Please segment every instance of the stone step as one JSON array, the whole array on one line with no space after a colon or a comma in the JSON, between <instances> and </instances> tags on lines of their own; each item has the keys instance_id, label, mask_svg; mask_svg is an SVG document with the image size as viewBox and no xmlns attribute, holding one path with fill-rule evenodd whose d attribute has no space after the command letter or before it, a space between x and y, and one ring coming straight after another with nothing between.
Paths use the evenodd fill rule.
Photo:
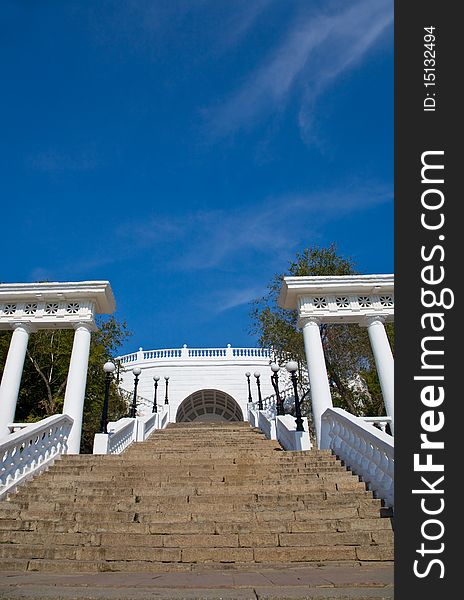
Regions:
<instances>
[{"instance_id":1,"label":"stone step","mask_svg":"<svg viewBox=\"0 0 464 600\"><path fill-rule=\"evenodd\" d=\"M43 545L47 547L53 547L57 545L122 548L130 546L142 548L227 548L244 547L248 548L269 547L299 547L311 545L320 546L344 546L387 545L393 545L393 535L391 531L379 531L371 532L359 530L341 532L333 531L302 533L289 532L277 533L266 532L214 533L178 533L174 534L136 533L127 533L123 536L117 533L48 533L28 531L0 532L0 547L5 544L18 545Z\"/></svg>"},{"instance_id":2,"label":"stone step","mask_svg":"<svg viewBox=\"0 0 464 600\"><path fill-rule=\"evenodd\" d=\"M84 487L86 488L66 487L54 488L53 493L45 487L33 487L21 489L17 494L9 496L13 501L38 501L51 498L55 501L69 500L74 501L83 499L87 501L111 501L118 500L122 497L133 496L136 502L141 501L152 501L156 499L173 496L197 496L201 497L218 496L233 498L249 495L268 496L280 497L283 493L290 498L316 492L352 491L365 491L365 484L353 478L339 481L329 481L322 479L309 481L302 485L297 484L289 485L275 485L250 483L239 485L220 484L208 485L193 484L189 485L183 484L178 485L172 484L160 486L145 486L147 484L116 486L111 491L104 488Z\"/></svg>"},{"instance_id":3,"label":"stone step","mask_svg":"<svg viewBox=\"0 0 464 600\"><path fill-rule=\"evenodd\" d=\"M177 521L172 518L161 522L143 523L130 522L116 523L112 520L102 520L96 526L93 519L76 521L72 520L52 521L45 520L23 521L19 519L0 519L0 530L5 532L32 531L54 533L70 533L74 532L92 534L103 532L159 534L218 533L305 533L331 531L392 531L392 524L389 518L353 518L328 519L316 518L303 521L277 519L273 522L265 522L247 519L240 522L225 522L218 520L199 521L183 520Z\"/></svg>"},{"instance_id":4,"label":"stone step","mask_svg":"<svg viewBox=\"0 0 464 600\"><path fill-rule=\"evenodd\" d=\"M231 489L254 485L259 487L266 486L271 486L276 488L299 487L303 488L316 482L358 481L358 478L347 472L337 473L325 472L317 473L296 473L289 477L274 475L259 478L249 477L241 477L237 475L225 475L221 474L204 476L194 475L181 476L173 474L165 475L153 474L148 478L144 476L142 482L128 478L123 478L95 481L94 477L83 478L79 477L66 478L62 477L51 479L45 476L37 478L28 484L27 489L37 490L42 489L49 489L51 480L55 491L66 490L84 491L90 487L94 490L106 490L109 494L116 493L115 486L122 490L132 490L136 485L138 489L149 489L163 487L181 487L185 486L208 487L216 486ZM19 493L27 488L19 488ZM114 482L110 487L108 481Z\"/></svg>"},{"instance_id":5,"label":"stone step","mask_svg":"<svg viewBox=\"0 0 464 600\"><path fill-rule=\"evenodd\" d=\"M292 506L302 508L321 503L337 502L372 501L372 493L365 490L363 484L358 484L362 487L356 490L346 491L318 491L302 493L270 494L261 493L227 494L223 495L217 494L190 495L166 494L152 497L146 496L136 496L116 498L111 503L103 496L92 496L88 498L77 496L71 499L67 496L54 498L47 494L28 497L15 497L11 505L21 509L47 507L52 502L56 510L70 510L75 511L91 505L94 511L100 508L108 510L112 509L118 511L134 507L138 509L149 508L160 510L163 506L185 507L187 509L197 507L209 510L212 505L234 507L238 508L257 505L262 507L275 505L288 507Z\"/></svg>"},{"instance_id":6,"label":"stone step","mask_svg":"<svg viewBox=\"0 0 464 600\"><path fill-rule=\"evenodd\" d=\"M156 477L177 472L182 473L219 473L246 477L255 474L271 473L280 474L285 478L293 473L305 473L312 474L320 472L343 472L347 470L333 463L323 464L319 466L303 465L290 469L273 464L263 463L259 465L231 464L212 463L204 464L192 462L188 464L165 464L158 466L152 461L144 465L133 465L129 463L125 468L124 465L116 466L110 465L106 468L102 466L83 467L59 466L54 466L44 473L45 477L58 474L63 475L89 476L97 479L94 474L109 477L116 475L131 477L141 476Z\"/></svg>"},{"instance_id":7,"label":"stone step","mask_svg":"<svg viewBox=\"0 0 464 600\"><path fill-rule=\"evenodd\" d=\"M110 525L114 523L151 523L200 521L201 522L235 522L240 523L253 521L274 523L286 520L298 522L317 519L368 518L378 518L382 515L380 505L370 502L364 503L356 502L340 504L336 502L322 506L316 501L312 506L305 509L285 506L271 509L265 506L244 507L239 511L221 511L212 506L190 506L156 507L152 510L140 509L109 511L96 517L95 511L89 508L74 511L60 510L53 506L46 506L35 508L16 508L3 512L0 516L6 519L19 519L23 521L44 520L51 522L77 522L94 523L95 527L101 524Z\"/></svg>"},{"instance_id":8,"label":"stone step","mask_svg":"<svg viewBox=\"0 0 464 600\"><path fill-rule=\"evenodd\" d=\"M38 545L0 544L0 559L45 559L55 561L118 561L126 563L144 561L150 564L162 562L166 568L166 563L249 563L310 562L347 560L352 561L393 560L393 547L389 545L357 545L317 546L313 545L294 547L196 547L174 548L169 547L151 548L136 546L105 547L79 546L57 546L53 547ZM68 565L63 565L65 573L69 571ZM114 570L122 570L113 563ZM135 564L130 570L137 569Z\"/></svg>"},{"instance_id":9,"label":"stone step","mask_svg":"<svg viewBox=\"0 0 464 600\"><path fill-rule=\"evenodd\" d=\"M0 503L0 567L26 570L76 572L95 571L157 572L161 570L184 571L203 565L243 568L250 564L299 563L326 561L391 561L393 550L392 524L379 500L328 451L284 452L277 442L268 440L245 424L203 424L177 424L154 434L144 443L134 443L120 456L64 456L46 471Z\"/></svg>"}]
</instances>

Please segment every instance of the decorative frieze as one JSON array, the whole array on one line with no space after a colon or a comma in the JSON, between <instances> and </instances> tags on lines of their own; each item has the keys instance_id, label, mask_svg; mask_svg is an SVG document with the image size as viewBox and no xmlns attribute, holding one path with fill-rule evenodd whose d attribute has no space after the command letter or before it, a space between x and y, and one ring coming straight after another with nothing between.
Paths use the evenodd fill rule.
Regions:
<instances>
[{"instance_id":1,"label":"decorative frieze","mask_svg":"<svg viewBox=\"0 0 464 600\"><path fill-rule=\"evenodd\" d=\"M393 320L394 308L394 297L392 293L379 295L380 294L361 295L357 294L347 295L312 295L305 293L298 298L298 309L301 318L312 316L320 317L324 322L359 322L362 315L375 315L380 313L384 315L387 320Z\"/></svg>"}]
</instances>

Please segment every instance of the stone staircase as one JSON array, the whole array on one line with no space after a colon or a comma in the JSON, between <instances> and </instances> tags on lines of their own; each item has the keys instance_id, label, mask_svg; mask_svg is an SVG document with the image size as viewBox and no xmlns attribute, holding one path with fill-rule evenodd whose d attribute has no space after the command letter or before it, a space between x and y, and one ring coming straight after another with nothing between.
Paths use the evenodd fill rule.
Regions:
<instances>
[{"instance_id":1,"label":"stone staircase","mask_svg":"<svg viewBox=\"0 0 464 600\"><path fill-rule=\"evenodd\" d=\"M44 473L20 488L0 504L0 571L96 572L103 571L183 571L201 568L247 567L280 563L302 563L326 561L389 561L393 559L393 538L391 522L378 500L328 451L284 452L277 442L269 440L245 423L221 424L170 424L167 429L155 432L146 442L133 444L121 455L99 456L87 455L65 456Z\"/></svg>"}]
</instances>

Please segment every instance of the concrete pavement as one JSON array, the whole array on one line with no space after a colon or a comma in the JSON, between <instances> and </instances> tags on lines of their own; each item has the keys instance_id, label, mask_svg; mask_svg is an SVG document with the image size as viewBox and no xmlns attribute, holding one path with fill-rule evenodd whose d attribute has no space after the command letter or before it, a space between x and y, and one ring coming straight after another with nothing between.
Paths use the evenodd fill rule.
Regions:
<instances>
[{"instance_id":1,"label":"concrete pavement","mask_svg":"<svg viewBox=\"0 0 464 600\"><path fill-rule=\"evenodd\" d=\"M0 574L0 599L17 600L23 599L44 600L206 600L304 600L320 599L331 600L391 600L393 596L393 565L384 563L354 564L338 564L327 563L309 566L279 565L271 567L251 569L247 566L243 570L231 569L203 569L191 572L126 573L119 572L78 574L25 572L19 573L7 572Z\"/></svg>"}]
</instances>

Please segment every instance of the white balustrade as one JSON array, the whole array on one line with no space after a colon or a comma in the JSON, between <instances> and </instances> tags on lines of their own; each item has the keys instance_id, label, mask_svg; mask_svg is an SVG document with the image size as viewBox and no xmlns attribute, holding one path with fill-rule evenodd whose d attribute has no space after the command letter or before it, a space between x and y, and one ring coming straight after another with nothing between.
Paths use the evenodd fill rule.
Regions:
<instances>
[{"instance_id":1,"label":"white balustrade","mask_svg":"<svg viewBox=\"0 0 464 600\"><path fill-rule=\"evenodd\" d=\"M164 406L160 406L157 413L153 413L150 415L142 417L137 417L137 442L144 442L152 432L158 429L164 429L168 423L168 410Z\"/></svg>"},{"instance_id":2,"label":"white balustrade","mask_svg":"<svg viewBox=\"0 0 464 600\"><path fill-rule=\"evenodd\" d=\"M258 411L258 423L257 425L266 436L269 439L277 440L276 433L276 428L275 415L270 411Z\"/></svg>"},{"instance_id":3,"label":"white balustrade","mask_svg":"<svg viewBox=\"0 0 464 600\"><path fill-rule=\"evenodd\" d=\"M253 403L249 403L248 408L248 423L249 421L251 427L258 427L258 416L259 412L253 405Z\"/></svg>"},{"instance_id":4,"label":"white balustrade","mask_svg":"<svg viewBox=\"0 0 464 600\"><path fill-rule=\"evenodd\" d=\"M118 359L121 363L122 364L128 364L137 360L137 353L130 353L132 354L125 355L118 358Z\"/></svg>"},{"instance_id":5,"label":"white balustrade","mask_svg":"<svg viewBox=\"0 0 464 600\"><path fill-rule=\"evenodd\" d=\"M108 434L100 433L95 434L93 450L93 454L119 454L125 450L128 446L134 442L143 442L156 430L165 428L169 422L169 412L168 407L160 406L157 413L152 413L146 416L139 417L135 418L125 417L116 422L112 422L108 423Z\"/></svg>"},{"instance_id":6,"label":"white balustrade","mask_svg":"<svg viewBox=\"0 0 464 600\"><path fill-rule=\"evenodd\" d=\"M211 360L220 359L236 361L237 360L247 360L251 358L271 359L271 350L260 348L233 348L229 347L223 348L191 348L185 347L177 349L168 349L146 350L121 356L118 359L122 365L129 365L135 362L142 362L182 360L195 361L199 359L204 360Z\"/></svg>"},{"instance_id":7,"label":"white balustrade","mask_svg":"<svg viewBox=\"0 0 464 600\"><path fill-rule=\"evenodd\" d=\"M267 410L274 418L276 415L277 397L275 393L262 399L263 410ZM293 387L291 386L280 391L280 396L285 405L287 398L294 402L293 391ZM250 403L252 409L258 410L259 401L257 400Z\"/></svg>"},{"instance_id":8,"label":"white balustrade","mask_svg":"<svg viewBox=\"0 0 464 600\"><path fill-rule=\"evenodd\" d=\"M163 414L160 420L160 427L158 428L162 429L166 428L169 422L169 411L170 410L166 409Z\"/></svg>"},{"instance_id":9,"label":"white balustrade","mask_svg":"<svg viewBox=\"0 0 464 600\"><path fill-rule=\"evenodd\" d=\"M363 421L374 426L384 432L386 432L387 425L391 425L392 421L392 418L388 416L376 416L374 417L361 417Z\"/></svg>"},{"instance_id":10,"label":"white balustrade","mask_svg":"<svg viewBox=\"0 0 464 600\"><path fill-rule=\"evenodd\" d=\"M125 450L129 445L136 441L137 437L137 419L125 417L118 421L108 423L108 434L100 433L95 434L93 450L93 454L119 454Z\"/></svg>"},{"instance_id":11,"label":"white balustrade","mask_svg":"<svg viewBox=\"0 0 464 600\"><path fill-rule=\"evenodd\" d=\"M160 416L158 413L153 413L147 416L137 418L137 442L143 442L150 434L154 430L159 428L158 424Z\"/></svg>"},{"instance_id":12,"label":"white balustrade","mask_svg":"<svg viewBox=\"0 0 464 600\"><path fill-rule=\"evenodd\" d=\"M361 477L368 487L379 498L383 499L388 507L394 507L394 441L393 437L379 430L359 417L354 416L339 408L332 408L325 411L322 416L321 443L321 448L330 449L341 459L352 472Z\"/></svg>"},{"instance_id":13,"label":"white balustrade","mask_svg":"<svg viewBox=\"0 0 464 600\"><path fill-rule=\"evenodd\" d=\"M277 416L275 422L276 435L277 439L284 449L288 451L303 451L310 450L312 446L310 439L308 428L308 421L306 417L303 417L303 425L304 431L297 431L295 417L291 415L285 415L281 416Z\"/></svg>"},{"instance_id":14,"label":"white balustrade","mask_svg":"<svg viewBox=\"0 0 464 600\"><path fill-rule=\"evenodd\" d=\"M18 485L49 467L56 458L67 452L67 442L74 421L70 416L61 414L48 417L39 422L30 424L11 434L0 443L0 455L2 459L0 474L0 497Z\"/></svg>"}]
</instances>

